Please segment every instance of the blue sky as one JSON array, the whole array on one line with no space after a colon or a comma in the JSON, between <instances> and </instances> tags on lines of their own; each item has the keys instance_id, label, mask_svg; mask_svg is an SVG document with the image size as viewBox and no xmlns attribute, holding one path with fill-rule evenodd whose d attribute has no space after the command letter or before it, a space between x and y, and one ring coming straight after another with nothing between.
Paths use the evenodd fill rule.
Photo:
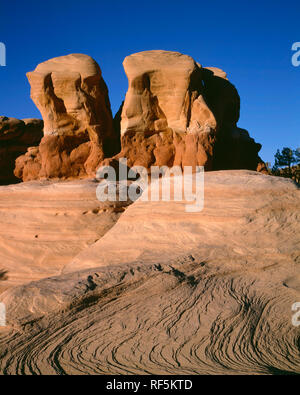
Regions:
<instances>
[{"instance_id":1,"label":"blue sky","mask_svg":"<svg viewBox=\"0 0 300 395\"><path fill-rule=\"evenodd\" d=\"M155 49L174 50L190 55L204 66L218 66L226 71L231 82L235 84L241 97L241 115L239 126L248 130L253 138L264 146L260 154L265 161L272 162L276 150L285 146L300 147L300 67L293 67L291 60L293 54L291 50L293 42L300 42L300 3L295 0L250 1L224 0L205 1L153 0L149 1L121 0L108 1L96 0L54 0L50 2L33 0L0 0L0 41L7 46L7 67L0 67L0 114L16 118L41 117L30 97L30 89L25 73L34 69L38 63L54 57L72 53L84 53L90 55L99 63L109 90L113 113L117 111L127 90L127 80L122 67L123 59L129 54L145 50Z\"/></svg>"}]
</instances>

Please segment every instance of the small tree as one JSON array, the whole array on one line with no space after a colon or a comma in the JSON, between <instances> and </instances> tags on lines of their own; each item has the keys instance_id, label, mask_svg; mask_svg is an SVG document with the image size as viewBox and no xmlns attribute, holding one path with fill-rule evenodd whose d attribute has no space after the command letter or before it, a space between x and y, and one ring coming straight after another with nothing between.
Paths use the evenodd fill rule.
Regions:
<instances>
[{"instance_id":1,"label":"small tree","mask_svg":"<svg viewBox=\"0 0 300 395\"><path fill-rule=\"evenodd\" d=\"M300 181L300 148L298 148L294 151L294 155L296 160L297 165L298 165L294 171L294 178L295 180L299 185Z\"/></svg>"},{"instance_id":2,"label":"small tree","mask_svg":"<svg viewBox=\"0 0 300 395\"><path fill-rule=\"evenodd\" d=\"M295 163L300 164L300 148L298 148L294 151Z\"/></svg>"},{"instance_id":3,"label":"small tree","mask_svg":"<svg viewBox=\"0 0 300 395\"><path fill-rule=\"evenodd\" d=\"M291 165L297 162L297 158L295 156L295 151L287 147L284 147L281 152L279 149L275 155L275 162L274 169L277 170L278 168L287 167L289 171L290 176L291 174Z\"/></svg>"}]
</instances>

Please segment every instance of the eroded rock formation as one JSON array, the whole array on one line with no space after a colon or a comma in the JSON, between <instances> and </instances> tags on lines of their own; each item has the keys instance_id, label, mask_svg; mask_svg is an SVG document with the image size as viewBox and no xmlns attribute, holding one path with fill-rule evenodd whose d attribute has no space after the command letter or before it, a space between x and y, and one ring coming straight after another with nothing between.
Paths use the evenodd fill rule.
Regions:
<instances>
[{"instance_id":1,"label":"eroded rock formation","mask_svg":"<svg viewBox=\"0 0 300 395\"><path fill-rule=\"evenodd\" d=\"M244 130L237 128L240 109L240 98L236 89L228 80L225 72L217 68L210 67L204 68L190 57L176 52L158 51L147 51L128 56L124 62L124 68L129 81L129 87L122 110L121 121L121 139L122 151L116 158L127 157L129 166L140 165L148 168L152 165L159 165L204 166L207 170L230 169L245 169L256 170L258 166L262 162L258 155L261 146L255 143Z\"/></svg>"},{"instance_id":2,"label":"eroded rock formation","mask_svg":"<svg viewBox=\"0 0 300 395\"><path fill-rule=\"evenodd\" d=\"M0 371L10 375L19 374L192 374L300 374L299 328L292 324L292 305L300 299L300 210L300 191L292 181L248 171L207 172L205 176L205 207L201 213L186 213L185 202L136 202L126 210L114 227L96 243L82 251L64 270L65 274L9 289L0 298L7 308L7 327L0 331ZM84 230L84 236L94 231L93 227L87 228L86 222L76 221L77 235ZM49 231L44 228L44 237L49 237ZM17 189L24 189L27 184L20 184ZM26 270L26 265L15 265ZM48 268L54 263L50 258ZM58 235L53 226L53 235Z\"/></svg>"},{"instance_id":3,"label":"eroded rock formation","mask_svg":"<svg viewBox=\"0 0 300 395\"><path fill-rule=\"evenodd\" d=\"M72 54L49 60L38 65L34 71L27 74L31 87L31 97L41 113L44 120L44 136L38 149L29 151L17 161L15 175L25 181L28 180L46 178L74 178L94 175L96 168L104 158L116 154L119 150L118 139L113 128L113 123L107 87L102 77L100 67L90 56L79 54Z\"/></svg>"},{"instance_id":4,"label":"eroded rock formation","mask_svg":"<svg viewBox=\"0 0 300 395\"><path fill-rule=\"evenodd\" d=\"M26 119L22 120L1 116L0 121L0 185L12 184L21 181L14 175L15 161L18 157L26 152L28 148L38 146L43 136L43 121L36 119ZM30 149L36 149L35 147Z\"/></svg>"},{"instance_id":5,"label":"eroded rock formation","mask_svg":"<svg viewBox=\"0 0 300 395\"><path fill-rule=\"evenodd\" d=\"M242 169L265 171L265 166L258 154L261 148L249 135L247 131L237 127L240 111L240 98L236 89L228 80L225 71L214 67L203 67L189 56L174 52L156 50L138 53L127 57L124 62L124 68L130 84L125 99L113 122L107 88L102 78L100 68L93 59L85 55L75 54L52 59L40 64L34 71L27 74L31 87L31 96L41 113L45 123L44 136L38 148L31 149L16 161L15 175L25 181L34 179L55 178L80 178L94 176L98 167L124 157L128 159L128 167L139 165L148 168L152 166L205 166L205 170Z\"/></svg>"}]
</instances>

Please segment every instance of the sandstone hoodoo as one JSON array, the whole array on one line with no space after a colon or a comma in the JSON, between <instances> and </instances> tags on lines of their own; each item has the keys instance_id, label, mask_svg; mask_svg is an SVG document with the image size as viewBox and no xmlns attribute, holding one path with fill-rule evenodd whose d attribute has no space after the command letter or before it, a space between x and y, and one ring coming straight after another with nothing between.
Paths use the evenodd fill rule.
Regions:
<instances>
[{"instance_id":1,"label":"sandstone hoodoo","mask_svg":"<svg viewBox=\"0 0 300 395\"><path fill-rule=\"evenodd\" d=\"M79 54L72 54L49 60L38 65L34 71L27 74L31 87L31 97L41 113L44 121L44 136L38 148L19 158L16 164L15 174L25 181L34 179L49 178L74 178L90 176L94 175L98 165L106 157L115 155L119 150L119 140L114 131L113 122L107 87L102 77L100 67L90 56Z\"/></svg>"},{"instance_id":2,"label":"sandstone hoodoo","mask_svg":"<svg viewBox=\"0 0 300 395\"><path fill-rule=\"evenodd\" d=\"M129 87L121 113L121 140L122 148L121 152L116 158L127 157L129 166L140 165L148 168L152 165L181 166L205 166L206 170L233 169L244 169L255 170L264 168L262 161L258 155L262 145L254 143L247 132L237 127L240 110L240 98L236 89L228 80L225 72L217 68L212 67L204 68L189 56L174 52L156 50L138 53L127 57L124 62L124 67L129 83Z\"/></svg>"},{"instance_id":3,"label":"sandstone hoodoo","mask_svg":"<svg viewBox=\"0 0 300 395\"><path fill-rule=\"evenodd\" d=\"M30 146L31 153L40 142L43 136L43 121L36 119L26 119L22 120L0 116L0 166L1 170L0 175L0 185L12 184L21 181L14 175L15 161L20 155L25 153Z\"/></svg>"}]
</instances>

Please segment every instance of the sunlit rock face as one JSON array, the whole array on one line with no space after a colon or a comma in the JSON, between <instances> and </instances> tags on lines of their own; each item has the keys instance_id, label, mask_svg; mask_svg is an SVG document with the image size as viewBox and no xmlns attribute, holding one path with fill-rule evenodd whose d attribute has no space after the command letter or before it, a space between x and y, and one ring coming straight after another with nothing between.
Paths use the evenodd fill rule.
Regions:
<instances>
[{"instance_id":1,"label":"sunlit rock face","mask_svg":"<svg viewBox=\"0 0 300 395\"><path fill-rule=\"evenodd\" d=\"M240 105L240 99L237 91L233 85L228 81L226 73L220 69L212 67L204 68L189 56L174 52L156 50L138 53L128 56L124 61L124 68L128 78L129 86L124 103L117 117L121 119L121 138L122 150L118 157L126 157L130 165L142 165L148 168L153 165L180 166L204 166L208 170L231 168L235 169L242 168L256 170L261 161L258 155L261 146L241 133L237 133L237 123L239 119ZM242 145L247 147L241 156L239 150ZM251 157L247 159L247 149Z\"/></svg>"},{"instance_id":2,"label":"sunlit rock face","mask_svg":"<svg viewBox=\"0 0 300 395\"><path fill-rule=\"evenodd\" d=\"M31 97L41 113L44 121L44 136L37 151L28 153L17 161L16 175L24 180L28 180L44 178L73 178L93 175L99 163L106 157L116 154L119 149L118 139L113 128L113 123L107 87L102 77L100 67L90 56L79 54L73 54L49 60L38 65L34 71L26 73L31 87Z\"/></svg>"},{"instance_id":3,"label":"sunlit rock face","mask_svg":"<svg viewBox=\"0 0 300 395\"><path fill-rule=\"evenodd\" d=\"M138 53L128 56L124 61L124 68L130 85L124 101L113 122L107 88L98 65L90 56L74 54L52 59L38 65L34 71L27 74L31 87L31 96L44 118L44 136L38 148L30 150L16 160L15 176L25 181L36 179L63 178L82 178L94 176L98 167L102 164L110 164L110 160L126 158L130 167L138 165L149 169L153 166L204 166L206 170L243 169L265 171L265 166L258 154L261 148L249 135L247 131L237 127L240 111L240 98L236 89L227 79L227 75L223 70L213 67L204 68L191 57L175 52L157 50Z\"/></svg>"}]
</instances>

